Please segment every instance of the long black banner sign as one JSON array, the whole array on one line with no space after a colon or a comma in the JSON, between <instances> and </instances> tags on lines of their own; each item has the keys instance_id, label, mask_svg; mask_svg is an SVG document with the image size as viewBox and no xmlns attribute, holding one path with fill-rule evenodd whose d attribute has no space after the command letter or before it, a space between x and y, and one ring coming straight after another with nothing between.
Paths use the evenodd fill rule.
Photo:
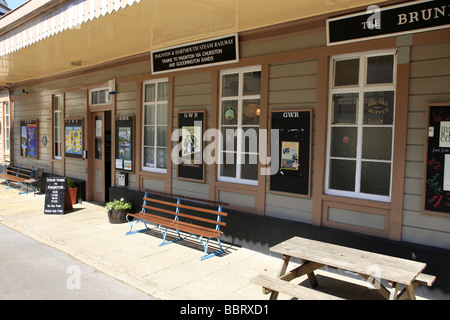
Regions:
<instances>
[{"instance_id":1,"label":"long black banner sign","mask_svg":"<svg viewBox=\"0 0 450 320\"><path fill-rule=\"evenodd\" d=\"M327 37L328 45L385 37L399 34L419 32L450 27L450 4L448 0L427 0L425 1L416 1L405 4L382 8L375 6L369 6L366 12L344 16L327 20Z\"/></svg>"},{"instance_id":2,"label":"long black banner sign","mask_svg":"<svg viewBox=\"0 0 450 320\"><path fill-rule=\"evenodd\" d=\"M238 37L236 33L228 36L210 39L181 46L174 47L152 52L152 74L202 67L214 64L220 64L238 62L239 60L238 45Z\"/></svg>"}]
</instances>

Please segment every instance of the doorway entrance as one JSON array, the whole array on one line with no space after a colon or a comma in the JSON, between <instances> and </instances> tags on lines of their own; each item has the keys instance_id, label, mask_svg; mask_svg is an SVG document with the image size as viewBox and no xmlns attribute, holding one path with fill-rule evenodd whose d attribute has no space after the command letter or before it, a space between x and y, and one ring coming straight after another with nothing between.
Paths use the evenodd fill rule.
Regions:
<instances>
[{"instance_id":1,"label":"doorway entrance","mask_svg":"<svg viewBox=\"0 0 450 320\"><path fill-rule=\"evenodd\" d=\"M104 204L109 198L109 189L111 185L111 111L100 111L91 113L92 118L90 131L92 139L91 144L92 146L89 158L91 165L90 176L92 180L92 183L90 183L91 189L92 200L99 203Z\"/></svg>"}]
</instances>

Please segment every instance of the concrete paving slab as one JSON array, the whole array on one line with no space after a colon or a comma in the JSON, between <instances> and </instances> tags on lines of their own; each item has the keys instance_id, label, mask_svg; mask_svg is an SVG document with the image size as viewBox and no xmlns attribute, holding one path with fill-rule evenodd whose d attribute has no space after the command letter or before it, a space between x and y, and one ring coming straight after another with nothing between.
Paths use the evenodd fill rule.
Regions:
<instances>
[{"instance_id":1,"label":"concrete paving slab","mask_svg":"<svg viewBox=\"0 0 450 320\"><path fill-rule=\"evenodd\" d=\"M196 238L191 236L182 241L160 247L162 236L155 226L150 226L150 230L128 235L129 224L109 224L105 209L100 206L86 202L74 206L75 210L63 215L47 215L43 213L44 203L44 195L19 195L0 184L0 200L8 204L0 208L0 223L64 252L102 272L131 285L151 295L156 299L171 300L175 299L200 300L267 300L268 296L263 294L261 287L251 284L249 280L260 273L266 273L276 276L281 265L281 259L229 244L223 242L223 247L227 250L226 254L203 261L198 261L203 253L203 248ZM319 272L320 282L322 290L342 290L344 295L350 299L373 299L374 291L362 286L363 282L359 281L359 286L344 284ZM287 301L290 297L280 294L279 299ZM139 230L145 227L140 223L132 230ZM213 241L210 245L212 249L217 249L217 244ZM432 298L426 290L422 298Z\"/></svg>"}]
</instances>

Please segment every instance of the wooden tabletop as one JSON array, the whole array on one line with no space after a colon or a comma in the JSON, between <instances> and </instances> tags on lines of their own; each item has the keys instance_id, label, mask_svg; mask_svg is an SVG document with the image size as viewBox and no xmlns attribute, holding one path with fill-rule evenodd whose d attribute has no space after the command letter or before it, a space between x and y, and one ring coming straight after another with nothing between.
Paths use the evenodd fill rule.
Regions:
<instances>
[{"instance_id":1,"label":"wooden tabletop","mask_svg":"<svg viewBox=\"0 0 450 320\"><path fill-rule=\"evenodd\" d=\"M305 261L313 261L324 265L343 269L361 274L372 275L390 281L406 285L410 285L420 272L425 269L426 265L425 263L379 254L351 248L298 237L294 237L274 246L269 250L287 256L299 258Z\"/></svg>"}]
</instances>

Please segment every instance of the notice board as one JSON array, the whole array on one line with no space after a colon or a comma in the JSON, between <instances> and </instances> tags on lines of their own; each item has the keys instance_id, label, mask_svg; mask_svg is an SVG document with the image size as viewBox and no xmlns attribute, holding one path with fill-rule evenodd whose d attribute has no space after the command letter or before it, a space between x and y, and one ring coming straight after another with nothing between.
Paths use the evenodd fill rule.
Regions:
<instances>
[{"instance_id":1,"label":"notice board","mask_svg":"<svg viewBox=\"0 0 450 320\"><path fill-rule=\"evenodd\" d=\"M310 193L311 159L311 149L312 109L302 109L298 110L289 110L275 111L271 112L271 128L272 132L271 136L274 137L273 130L278 130L278 137L277 141L272 141L271 160L272 165L277 164L273 157L278 155L278 169L276 173L270 176L270 191L286 193L309 197Z\"/></svg>"},{"instance_id":2,"label":"notice board","mask_svg":"<svg viewBox=\"0 0 450 320\"><path fill-rule=\"evenodd\" d=\"M45 197L44 214L64 214L65 210L72 209L72 204L68 192L66 184L66 177L46 177L46 190Z\"/></svg>"},{"instance_id":3,"label":"notice board","mask_svg":"<svg viewBox=\"0 0 450 320\"><path fill-rule=\"evenodd\" d=\"M115 169L133 172L134 170L134 147L134 126L135 120L134 116L117 116L115 122Z\"/></svg>"},{"instance_id":4,"label":"notice board","mask_svg":"<svg viewBox=\"0 0 450 320\"><path fill-rule=\"evenodd\" d=\"M205 165L203 159L203 154L204 146L203 141L204 125L206 118L206 111L187 111L178 113L178 127L181 131L179 138L179 147L180 145L179 156L180 162L177 170L179 179L191 180L199 182L205 182Z\"/></svg>"},{"instance_id":5,"label":"notice board","mask_svg":"<svg viewBox=\"0 0 450 320\"><path fill-rule=\"evenodd\" d=\"M423 195L424 211L430 213L437 213L450 214L450 103L444 104L429 104L427 111L427 130L426 137L424 169L424 177Z\"/></svg>"},{"instance_id":6,"label":"notice board","mask_svg":"<svg viewBox=\"0 0 450 320\"><path fill-rule=\"evenodd\" d=\"M66 119L64 122L65 147L65 155L66 157L82 159L83 149L83 119Z\"/></svg>"}]
</instances>

